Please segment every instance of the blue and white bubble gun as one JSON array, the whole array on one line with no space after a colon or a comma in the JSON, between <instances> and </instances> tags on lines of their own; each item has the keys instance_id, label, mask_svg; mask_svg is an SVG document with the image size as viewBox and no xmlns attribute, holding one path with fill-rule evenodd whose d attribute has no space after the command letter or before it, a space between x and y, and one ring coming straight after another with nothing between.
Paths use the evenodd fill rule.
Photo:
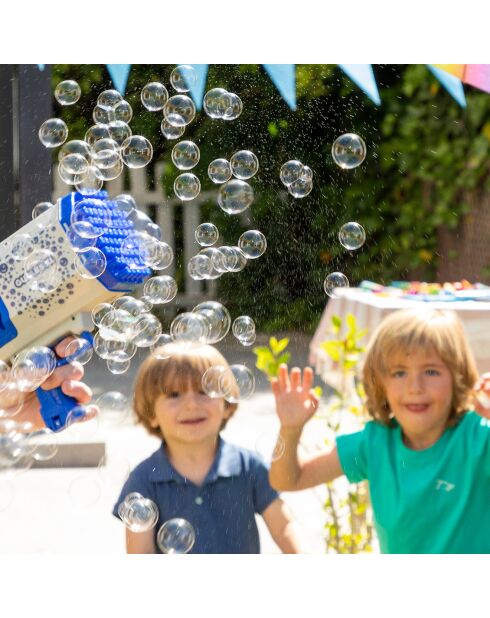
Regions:
<instances>
[{"instance_id":1,"label":"blue and white bubble gun","mask_svg":"<svg viewBox=\"0 0 490 618\"><path fill-rule=\"evenodd\" d=\"M114 201L109 200L105 190L87 195L73 192L60 199L53 207L24 226L0 244L0 359L7 362L24 349L36 346L53 346L70 333L91 340L90 332L93 328L91 310L98 303L111 301L120 295L130 293L151 275L151 270L143 262L140 256L122 250L124 239L135 230L131 216ZM46 391L38 387L37 394L41 404L41 414L47 427L54 431L62 429L70 412L79 409L76 400L65 395L60 388ZM100 251L78 251L84 243ZM89 240L83 231L92 230ZM95 252L97 260L87 259ZM58 364L64 364L67 360L59 359ZM82 238L73 229L82 231ZM100 270L101 260L106 268Z\"/></svg>"}]
</instances>

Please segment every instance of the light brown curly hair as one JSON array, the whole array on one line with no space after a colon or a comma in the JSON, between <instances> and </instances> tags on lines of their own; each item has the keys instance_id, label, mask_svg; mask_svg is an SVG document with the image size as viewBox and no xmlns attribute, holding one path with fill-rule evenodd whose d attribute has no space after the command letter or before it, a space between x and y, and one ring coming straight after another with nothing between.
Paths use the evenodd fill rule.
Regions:
<instances>
[{"instance_id":1,"label":"light brown curly hair","mask_svg":"<svg viewBox=\"0 0 490 618\"><path fill-rule=\"evenodd\" d=\"M164 439L159 427L154 428L151 424L155 414L154 407L158 397L174 391L185 391L190 388L196 391L202 390L202 377L208 368L215 366L223 366L229 370L229 364L217 349L209 345L182 343L177 342L167 344L158 348L158 358L154 355L149 356L141 365L137 374L134 387L133 407L139 422L146 428L149 433L158 437ZM225 407L228 413L227 418L223 420L221 430L225 427L226 423L236 410L238 406L225 400ZM238 387L233 378L229 393L234 396L238 395Z\"/></svg>"},{"instance_id":2,"label":"light brown curly hair","mask_svg":"<svg viewBox=\"0 0 490 618\"><path fill-rule=\"evenodd\" d=\"M365 391L367 412L372 418L386 425L391 423L392 416L383 385L383 379L388 371L389 359L393 352L401 350L408 354L414 350L424 350L433 349L450 370L452 376L453 390L448 426L455 425L463 414L468 410L472 390L478 378L475 359L469 345L462 323L454 311L419 308L397 311L387 316L377 327L367 348L362 371L362 378Z\"/></svg>"}]
</instances>

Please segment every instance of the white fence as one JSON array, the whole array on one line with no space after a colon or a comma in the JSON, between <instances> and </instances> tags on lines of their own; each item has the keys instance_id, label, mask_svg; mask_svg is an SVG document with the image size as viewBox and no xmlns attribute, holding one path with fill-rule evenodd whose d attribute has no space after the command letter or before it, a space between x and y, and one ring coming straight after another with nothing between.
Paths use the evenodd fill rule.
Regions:
<instances>
[{"instance_id":1,"label":"white fence","mask_svg":"<svg viewBox=\"0 0 490 618\"><path fill-rule=\"evenodd\" d=\"M183 202L174 196L168 197L165 193L161 180L164 168L164 162L155 163L153 171L154 176L151 180L147 168L125 170L120 177L110 182L106 182L104 187L108 192L111 198L123 193L128 193L135 199L139 208L147 214L154 212L154 220L161 228L164 240L172 247L175 256L182 251L183 255L182 265L184 278L184 284L179 285L179 292L176 299L176 305L183 307L192 307L205 298L216 298L216 280L197 281L191 278L187 271L187 264L190 258L197 253L201 248L195 240L195 229L201 222L201 205L211 200L216 200L217 191L204 191L196 198L189 202ZM56 165L53 169L53 203L60 197L67 194L70 188L60 179ZM176 212L178 208L182 209L182 227L183 247L177 247L175 230ZM173 264L163 272L166 274L176 276L176 259Z\"/></svg>"}]
</instances>

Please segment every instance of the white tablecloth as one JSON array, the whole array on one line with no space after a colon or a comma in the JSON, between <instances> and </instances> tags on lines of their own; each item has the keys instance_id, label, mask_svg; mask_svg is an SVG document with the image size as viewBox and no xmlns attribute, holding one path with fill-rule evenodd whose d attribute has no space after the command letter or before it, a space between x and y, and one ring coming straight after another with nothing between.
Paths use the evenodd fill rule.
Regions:
<instances>
[{"instance_id":1,"label":"white tablecloth","mask_svg":"<svg viewBox=\"0 0 490 618\"><path fill-rule=\"evenodd\" d=\"M330 298L323 313L318 327L310 343L310 350L309 361L319 375L325 379L334 368L333 360L318 346L328 339L334 339L331 329L331 317L336 314L344 321L347 314L351 313L355 316L360 329L368 328L367 336L359 342L365 346L376 327L386 315L398 309L424 306L434 308L452 310L457 312L464 325L480 373L490 371L490 302L476 301L456 301L452 302L436 301L427 302L394 298L382 297L358 288L337 289L335 298Z\"/></svg>"}]
</instances>

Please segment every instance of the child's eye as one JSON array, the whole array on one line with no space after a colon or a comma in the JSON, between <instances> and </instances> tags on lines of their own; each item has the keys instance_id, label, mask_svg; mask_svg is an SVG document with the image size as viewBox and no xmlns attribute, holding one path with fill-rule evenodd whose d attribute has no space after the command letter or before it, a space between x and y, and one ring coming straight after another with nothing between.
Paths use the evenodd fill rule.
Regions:
<instances>
[{"instance_id":1,"label":"child's eye","mask_svg":"<svg viewBox=\"0 0 490 618\"><path fill-rule=\"evenodd\" d=\"M399 377L403 377L405 375L405 371L401 370L400 370L393 372L391 375L391 377L397 378Z\"/></svg>"},{"instance_id":2,"label":"child's eye","mask_svg":"<svg viewBox=\"0 0 490 618\"><path fill-rule=\"evenodd\" d=\"M176 398L180 396L180 393L176 391L172 391L174 392L169 392L167 395L168 398Z\"/></svg>"},{"instance_id":3,"label":"child's eye","mask_svg":"<svg viewBox=\"0 0 490 618\"><path fill-rule=\"evenodd\" d=\"M426 371L427 375L432 376L439 376L440 374L440 372L438 370L434 369L427 369Z\"/></svg>"}]
</instances>

